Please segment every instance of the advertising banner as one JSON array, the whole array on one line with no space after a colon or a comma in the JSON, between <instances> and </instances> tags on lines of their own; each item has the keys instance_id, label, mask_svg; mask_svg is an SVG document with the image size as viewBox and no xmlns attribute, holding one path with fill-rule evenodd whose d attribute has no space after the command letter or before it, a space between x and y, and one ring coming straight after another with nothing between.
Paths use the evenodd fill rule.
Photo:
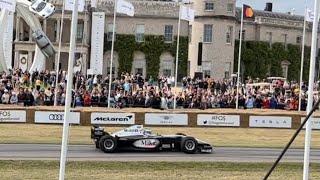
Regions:
<instances>
[{"instance_id":1,"label":"advertising banner","mask_svg":"<svg viewBox=\"0 0 320 180\"><path fill-rule=\"evenodd\" d=\"M291 128L292 126L292 119L291 117L275 116L250 116L249 119L249 127L258 127L275 128Z\"/></svg>"},{"instance_id":2,"label":"advertising banner","mask_svg":"<svg viewBox=\"0 0 320 180\"><path fill-rule=\"evenodd\" d=\"M238 115L230 115L212 114L198 114L197 119L197 125L200 126L222 126L239 127L240 125L240 116Z\"/></svg>"},{"instance_id":3,"label":"advertising banner","mask_svg":"<svg viewBox=\"0 0 320 180\"><path fill-rule=\"evenodd\" d=\"M311 118L307 121L312 121L312 129L316 129L319 130L320 128L320 118L318 117L313 118L311 120ZM301 125L303 121L304 121L305 117L302 117L301 120ZM306 126L305 124L304 129Z\"/></svg>"},{"instance_id":4,"label":"advertising banner","mask_svg":"<svg viewBox=\"0 0 320 180\"><path fill-rule=\"evenodd\" d=\"M50 123L57 124L63 124L64 120L64 112L50 111L36 111L35 114L35 123L39 123L52 124ZM78 112L70 112L70 118L68 121L69 123L74 124L80 124L80 113Z\"/></svg>"},{"instance_id":5,"label":"advertising banner","mask_svg":"<svg viewBox=\"0 0 320 180\"><path fill-rule=\"evenodd\" d=\"M65 10L68 10L73 11L74 1L75 0L65 0ZM83 12L84 11L85 1L86 0L78 0L78 10L79 12Z\"/></svg>"},{"instance_id":6,"label":"advertising banner","mask_svg":"<svg viewBox=\"0 0 320 180\"><path fill-rule=\"evenodd\" d=\"M135 124L135 114L133 113L91 113L91 124L115 124L128 125Z\"/></svg>"},{"instance_id":7,"label":"advertising banner","mask_svg":"<svg viewBox=\"0 0 320 180\"><path fill-rule=\"evenodd\" d=\"M159 113L146 113L145 116L145 124L148 125L188 125L188 115L186 114L177 114Z\"/></svg>"},{"instance_id":8,"label":"advertising banner","mask_svg":"<svg viewBox=\"0 0 320 180\"><path fill-rule=\"evenodd\" d=\"M12 123L10 122L15 123L25 123L26 121L26 111L20 110L0 110L0 124L1 122Z\"/></svg>"},{"instance_id":9,"label":"advertising banner","mask_svg":"<svg viewBox=\"0 0 320 180\"><path fill-rule=\"evenodd\" d=\"M92 15L92 25L91 44L91 49L90 64L90 68L94 74L102 74L103 72L103 58L104 38L105 18L105 13L103 12L93 12Z\"/></svg>"}]
</instances>

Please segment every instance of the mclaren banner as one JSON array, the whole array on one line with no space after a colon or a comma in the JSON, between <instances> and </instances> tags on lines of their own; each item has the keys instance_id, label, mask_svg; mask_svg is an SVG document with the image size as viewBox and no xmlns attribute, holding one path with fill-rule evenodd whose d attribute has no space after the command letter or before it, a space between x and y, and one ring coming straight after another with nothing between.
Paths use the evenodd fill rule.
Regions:
<instances>
[{"instance_id":1,"label":"mclaren banner","mask_svg":"<svg viewBox=\"0 0 320 180\"><path fill-rule=\"evenodd\" d=\"M135 124L135 114L133 113L91 113L91 124L117 124L126 125Z\"/></svg>"},{"instance_id":2,"label":"mclaren banner","mask_svg":"<svg viewBox=\"0 0 320 180\"><path fill-rule=\"evenodd\" d=\"M91 44L91 50L90 63L90 67L94 73L95 74L102 74L103 68L103 52L104 46L103 48L104 42L104 38L105 18L105 13L103 12L93 12L92 15L92 25Z\"/></svg>"},{"instance_id":3,"label":"mclaren banner","mask_svg":"<svg viewBox=\"0 0 320 180\"><path fill-rule=\"evenodd\" d=\"M63 124L64 120L64 112L50 111L36 111L35 114L35 123L53 124ZM68 122L68 123L75 124L80 124L80 113L78 112L71 112L69 121Z\"/></svg>"}]
</instances>

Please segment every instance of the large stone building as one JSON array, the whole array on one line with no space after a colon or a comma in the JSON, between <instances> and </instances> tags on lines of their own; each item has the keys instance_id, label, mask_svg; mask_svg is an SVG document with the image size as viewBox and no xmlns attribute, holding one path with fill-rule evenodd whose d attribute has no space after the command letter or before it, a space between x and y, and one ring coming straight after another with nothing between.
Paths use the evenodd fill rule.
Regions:
<instances>
[{"instance_id":1,"label":"large stone building","mask_svg":"<svg viewBox=\"0 0 320 180\"><path fill-rule=\"evenodd\" d=\"M203 74L216 78L228 78L234 71L234 63L235 41L239 39L240 29L240 19L241 9L236 7L236 0L193 0L191 4L187 5L196 10L195 22L182 21L180 36L189 37L188 62L187 74L193 77L196 72L203 72ZM141 0L129 0L134 4L135 10L135 17L130 17L122 15L117 15L116 34L127 35L134 35L137 43L144 43L144 36L151 35L158 36L162 36L167 44L174 44L177 31L179 6L176 2L163 1ZM270 9L267 11L255 10L255 20L244 20L243 39L253 41L265 41L270 43L279 42L286 44L301 44L302 38L303 20L303 16L292 15L287 13L275 13ZM76 58L82 57L81 67L83 71L90 68L90 54L91 16L92 11L104 11L106 14L105 32L107 41L111 39L113 12L113 0L99 0L97 9L87 8L86 11L79 14L79 18L77 36ZM31 37L31 31L21 17L17 16L15 24L14 59L14 68L19 67L19 58L21 54L28 54L28 67L30 67L33 60L35 45ZM61 13L62 0L50 0L57 8L57 12L50 18L41 22L46 33L57 50L60 31ZM62 52L60 64L61 69L66 70L67 66L70 34L71 12L66 12L62 36ZM159 58L159 70L158 74L167 76L174 75L175 54L171 51L165 49L161 54ZM145 77L148 73L148 59L145 52L139 51L134 51L132 55L131 73L142 73ZM110 55L110 51L106 50L104 54L103 73L107 74L109 69ZM114 57L115 61L113 70L115 74L119 74L119 55L116 51ZM57 56L46 61L46 69L50 70L54 69ZM310 46L311 41L311 23L307 25L306 45ZM288 63L283 62L283 71L285 72L288 67Z\"/></svg>"}]
</instances>

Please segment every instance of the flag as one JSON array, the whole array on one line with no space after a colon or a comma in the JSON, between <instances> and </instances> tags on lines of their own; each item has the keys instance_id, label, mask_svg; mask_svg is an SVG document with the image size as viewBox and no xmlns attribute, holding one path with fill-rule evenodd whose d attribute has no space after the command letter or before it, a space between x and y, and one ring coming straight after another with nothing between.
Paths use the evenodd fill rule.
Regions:
<instances>
[{"instance_id":1,"label":"flag","mask_svg":"<svg viewBox=\"0 0 320 180\"><path fill-rule=\"evenodd\" d=\"M194 20L195 15L195 11L192 9L188 7L181 6L180 11L180 13L181 19L193 22Z\"/></svg>"},{"instance_id":2,"label":"flag","mask_svg":"<svg viewBox=\"0 0 320 180\"><path fill-rule=\"evenodd\" d=\"M131 3L124 0L119 0L117 1L117 5L116 9L117 13L121 13L125 14L129 16L134 16L134 7Z\"/></svg>"},{"instance_id":3,"label":"flag","mask_svg":"<svg viewBox=\"0 0 320 180\"><path fill-rule=\"evenodd\" d=\"M246 18L254 18L254 13L253 9L249 6L244 4L243 7L243 12L244 10L243 15L243 17Z\"/></svg>"},{"instance_id":4,"label":"flag","mask_svg":"<svg viewBox=\"0 0 320 180\"><path fill-rule=\"evenodd\" d=\"M312 10L307 8L307 10L305 16L305 20L309 22L313 22L314 18L314 14Z\"/></svg>"},{"instance_id":5,"label":"flag","mask_svg":"<svg viewBox=\"0 0 320 180\"><path fill-rule=\"evenodd\" d=\"M74 0L65 0L65 10L69 10L72 11L73 9L74 4ZM78 10L79 12L83 12L84 11L85 1L86 0L79 0L78 3Z\"/></svg>"},{"instance_id":6,"label":"flag","mask_svg":"<svg viewBox=\"0 0 320 180\"><path fill-rule=\"evenodd\" d=\"M15 12L16 2L15 0L0 0L0 9L5 9L11 12Z\"/></svg>"},{"instance_id":7,"label":"flag","mask_svg":"<svg viewBox=\"0 0 320 180\"><path fill-rule=\"evenodd\" d=\"M96 8L97 6L97 0L91 0L91 7L92 7Z\"/></svg>"},{"instance_id":8,"label":"flag","mask_svg":"<svg viewBox=\"0 0 320 180\"><path fill-rule=\"evenodd\" d=\"M177 3L181 2L185 4L190 4L191 2L191 0L175 0L173 1Z\"/></svg>"}]
</instances>

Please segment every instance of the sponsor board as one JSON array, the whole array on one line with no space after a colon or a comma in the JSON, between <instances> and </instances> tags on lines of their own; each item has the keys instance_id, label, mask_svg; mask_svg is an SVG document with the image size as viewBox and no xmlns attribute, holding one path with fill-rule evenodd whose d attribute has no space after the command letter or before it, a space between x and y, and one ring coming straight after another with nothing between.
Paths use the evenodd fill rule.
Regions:
<instances>
[{"instance_id":1,"label":"sponsor board","mask_svg":"<svg viewBox=\"0 0 320 180\"><path fill-rule=\"evenodd\" d=\"M3 122L16 122L14 123L18 122L25 123L26 121L26 111L20 110L0 110L0 123Z\"/></svg>"},{"instance_id":2,"label":"sponsor board","mask_svg":"<svg viewBox=\"0 0 320 180\"><path fill-rule=\"evenodd\" d=\"M135 124L135 114L133 113L91 113L91 124Z\"/></svg>"},{"instance_id":3,"label":"sponsor board","mask_svg":"<svg viewBox=\"0 0 320 180\"><path fill-rule=\"evenodd\" d=\"M59 124L63 124L64 120L64 112L59 112L55 111L49 112L51 111L36 111L35 114L35 123L39 123L52 124L50 123ZM78 112L71 112L70 114L70 118L68 121L69 123L74 124L80 124L80 113Z\"/></svg>"},{"instance_id":4,"label":"sponsor board","mask_svg":"<svg viewBox=\"0 0 320 180\"><path fill-rule=\"evenodd\" d=\"M157 139L140 139L142 140L138 140L133 143L134 146L140 148L156 148L160 143L161 142Z\"/></svg>"},{"instance_id":5,"label":"sponsor board","mask_svg":"<svg viewBox=\"0 0 320 180\"><path fill-rule=\"evenodd\" d=\"M239 127L240 125L240 116L238 115L230 115L212 114L198 114L197 117L197 125L200 126L222 126Z\"/></svg>"},{"instance_id":6,"label":"sponsor board","mask_svg":"<svg viewBox=\"0 0 320 180\"><path fill-rule=\"evenodd\" d=\"M310 121L311 119L312 123L312 129L316 129L319 130L320 128L320 117L313 117L315 118L311 118L307 121ZM305 117L301 117L301 125L303 121L304 121ZM303 128L304 128L307 126L305 125Z\"/></svg>"},{"instance_id":7,"label":"sponsor board","mask_svg":"<svg viewBox=\"0 0 320 180\"><path fill-rule=\"evenodd\" d=\"M292 119L291 117L275 116L250 116L249 119L249 127L259 127L276 128L291 128L292 126Z\"/></svg>"},{"instance_id":8,"label":"sponsor board","mask_svg":"<svg viewBox=\"0 0 320 180\"><path fill-rule=\"evenodd\" d=\"M148 125L188 125L188 115L186 114L171 114L153 113L146 113L145 116L145 124Z\"/></svg>"},{"instance_id":9,"label":"sponsor board","mask_svg":"<svg viewBox=\"0 0 320 180\"><path fill-rule=\"evenodd\" d=\"M91 47L90 66L93 72L93 74L102 74L103 72L103 58L104 42L104 38L105 18L105 13L103 12L93 12L92 15L92 23L91 42Z\"/></svg>"}]
</instances>

